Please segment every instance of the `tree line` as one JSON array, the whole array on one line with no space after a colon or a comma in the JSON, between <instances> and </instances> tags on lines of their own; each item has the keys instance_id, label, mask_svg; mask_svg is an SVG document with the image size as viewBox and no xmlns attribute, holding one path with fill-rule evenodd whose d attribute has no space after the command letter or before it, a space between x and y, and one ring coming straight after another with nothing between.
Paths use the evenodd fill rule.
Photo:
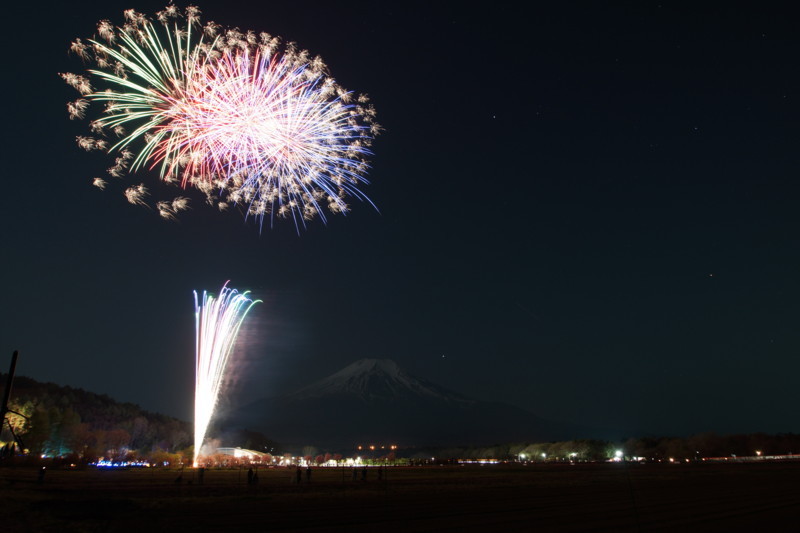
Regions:
<instances>
[{"instance_id":1,"label":"tree line","mask_svg":"<svg viewBox=\"0 0 800 533\"><path fill-rule=\"evenodd\" d=\"M41 383L27 377L16 377L9 408L16 413L9 413L8 420L31 457L69 457L71 461L92 462L101 457L114 460L143 458L156 463L180 464L191 461L193 436L190 423L166 415L145 411L135 404L118 402L106 395L51 383ZM623 458L649 461L690 460L719 457L779 456L800 454L800 435L759 433L723 435L709 432L685 437L640 437L614 441L587 439L551 442L498 444L489 446L406 448L388 456L380 456L365 451L351 453L362 457L363 461L394 462L402 458L421 464L435 460L454 461L460 459L494 459L508 461L605 461L621 454ZM282 446L259 433L245 430L226 431L223 427L214 427L214 434L222 436L217 444L221 446L240 446L272 457L283 455ZM300 455L321 464L330 460L331 454L323 454L316 448L307 445ZM0 445L9 448L12 438L5 424L0 439ZM225 463L232 459L220 456L216 462ZM342 454L335 454L338 463ZM5 381L5 375L0 374L0 380Z\"/></svg>"},{"instance_id":2,"label":"tree line","mask_svg":"<svg viewBox=\"0 0 800 533\"><path fill-rule=\"evenodd\" d=\"M589 439L580 439L565 441L530 443L510 443L482 446L422 448L407 448L400 453L414 460L430 462L431 458L444 461L492 459L507 461L540 462L604 461L618 457L628 460L659 461L689 461L713 458L756 457L783 456L800 454L800 434L768 434L762 433L721 435L710 431L686 437L641 437L612 441Z\"/></svg>"},{"instance_id":3,"label":"tree line","mask_svg":"<svg viewBox=\"0 0 800 533\"><path fill-rule=\"evenodd\" d=\"M192 438L191 424L172 417L147 411L134 404L118 402L106 395L93 393L81 389L40 382L21 376L15 378L9 408L15 413L9 413L8 421L30 455L56 457L68 455L77 460L92 461L100 457L115 459L148 454L189 455ZM6 446L11 444L12 437L5 424L0 438ZM5 375L0 375L0 379L5 380Z\"/></svg>"}]
</instances>

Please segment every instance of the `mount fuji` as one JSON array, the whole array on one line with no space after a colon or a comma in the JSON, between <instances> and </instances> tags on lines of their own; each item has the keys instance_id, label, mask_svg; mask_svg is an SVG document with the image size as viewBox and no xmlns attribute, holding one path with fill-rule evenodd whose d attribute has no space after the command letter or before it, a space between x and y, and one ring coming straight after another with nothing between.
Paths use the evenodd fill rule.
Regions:
<instances>
[{"instance_id":1,"label":"mount fuji","mask_svg":"<svg viewBox=\"0 0 800 533\"><path fill-rule=\"evenodd\" d=\"M243 427L261 432L273 439L287 444L344 447L370 442L395 443L403 446L489 444L507 441L543 441L587 437L586 429L543 419L521 408L507 404L475 400L404 372L394 361L386 359L362 359L325 378L286 395L262 399L223 415L220 421L224 427Z\"/></svg>"},{"instance_id":2,"label":"mount fuji","mask_svg":"<svg viewBox=\"0 0 800 533\"><path fill-rule=\"evenodd\" d=\"M439 402L449 404L471 404L475 401L449 391L430 382L411 376L403 371L394 361L387 359L361 359L330 376L288 395L288 398L299 401L332 396L347 396L358 399L366 403L373 402L401 402L410 401Z\"/></svg>"}]
</instances>

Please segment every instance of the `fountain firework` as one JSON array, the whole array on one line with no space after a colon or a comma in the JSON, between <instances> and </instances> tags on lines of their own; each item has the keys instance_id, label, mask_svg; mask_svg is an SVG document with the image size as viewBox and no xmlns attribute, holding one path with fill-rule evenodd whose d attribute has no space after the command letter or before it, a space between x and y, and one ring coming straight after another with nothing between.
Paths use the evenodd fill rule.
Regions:
<instances>
[{"instance_id":1,"label":"fountain firework","mask_svg":"<svg viewBox=\"0 0 800 533\"><path fill-rule=\"evenodd\" d=\"M195 398L195 431L193 464L197 466L199 454L216 405L220 389L239 330L248 312L259 300L253 300L248 297L249 291L242 293L227 287L227 281L217 298L203 290L202 303L198 301L197 291L194 292L196 325L196 375Z\"/></svg>"}]
</instances>

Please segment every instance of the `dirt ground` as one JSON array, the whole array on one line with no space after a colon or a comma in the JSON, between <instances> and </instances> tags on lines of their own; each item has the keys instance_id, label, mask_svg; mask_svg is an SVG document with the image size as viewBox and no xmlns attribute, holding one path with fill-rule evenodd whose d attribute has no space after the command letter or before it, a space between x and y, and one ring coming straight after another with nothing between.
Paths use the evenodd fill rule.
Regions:
<instances>
[{"instance_id":1,"label":"dirt ground","mask_svg":"<svg viewBox=\"0 0 800 533\"><path fill-rule=\"evenodd\" d=\"M150 469L114 470L48 470L41 485L36 468L0 468L0 531L75 532L278 531L349 531L434 531L797 531L800 526L800 463L763 462L735 464L616 464L443 466L389 468L379 481L377 469L369 469L366 481L352 479L352 469L314 468L310 482L294 483L294 470L282 468L260 469L258 486L247 486L247 470L207 470L201 485L196 472L187 468L180 482L176 482L179 471Z\"/></svg>"}]
</instances>

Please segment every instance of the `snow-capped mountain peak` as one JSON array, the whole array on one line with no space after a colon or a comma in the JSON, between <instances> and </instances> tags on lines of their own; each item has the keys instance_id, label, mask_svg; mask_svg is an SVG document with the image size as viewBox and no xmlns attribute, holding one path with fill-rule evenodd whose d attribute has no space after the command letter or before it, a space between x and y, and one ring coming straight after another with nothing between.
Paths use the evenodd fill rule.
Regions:
<instances>
[{"instance_id":1,"label":"snow-capped mountain peak","mask_svg":"<svg viewBox=\"0 0 800 533\"><path fill-rule=\"evenodd\" d=\"M416 398L453 403L471 404L475 401L449 391L434 384L407 374L391 359L361 359L349 365L341 370L290 395L293 400L316 398L335 395L342 395L359 398L364 401L379 400L388 400L405 401Z\"/></svg>"}]
</instances>

